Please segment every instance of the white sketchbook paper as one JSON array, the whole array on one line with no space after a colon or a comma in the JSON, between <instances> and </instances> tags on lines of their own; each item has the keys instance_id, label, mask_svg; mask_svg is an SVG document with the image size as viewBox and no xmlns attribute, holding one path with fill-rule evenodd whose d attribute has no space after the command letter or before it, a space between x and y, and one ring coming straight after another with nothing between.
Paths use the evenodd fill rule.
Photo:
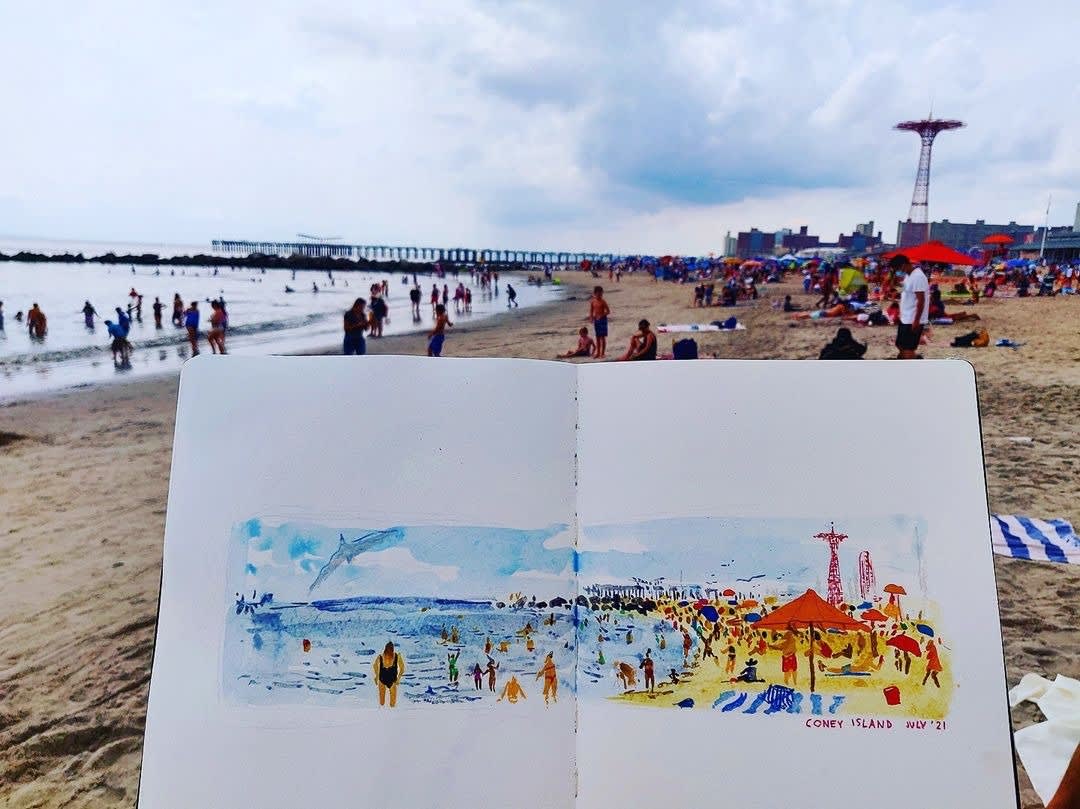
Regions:
<instances>
[{"instance_id":1,"label":"white sketchbook paper","mask_svg":"<svg viewBox=\"0 0 1080 809\"><path fill-rule=\"evenodd\" d=\"M146 732L139 806L583 807L729 803L745 807L833 807L839 793L871 796L876 807L1017 805L973 372L965 363L668 362L579 366L518 359L328 358L205 358L188 363L182 374L166 531L161 602Z\"/></svg>"}]
</instances>

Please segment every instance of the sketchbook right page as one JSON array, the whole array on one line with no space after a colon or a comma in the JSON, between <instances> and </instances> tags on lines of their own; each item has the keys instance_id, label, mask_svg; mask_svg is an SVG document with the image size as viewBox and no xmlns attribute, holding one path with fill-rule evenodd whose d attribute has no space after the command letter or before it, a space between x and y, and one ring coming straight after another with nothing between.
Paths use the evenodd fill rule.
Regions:
<instances>
[{"instance_id":1,"label":"sketchbook right page","mask_svg":"<svg viewBox=\"0 0 1080 809\"><path fill-rule=\"evenodd\" d=\"M578 806L707 805L719 800L736 807L833 807L851 796L863 796L878 809L916 805L1014 807L1016 798L973 369L962 362L813 362L699 361L587 366L579 372L578 508L579 596Z\"/></svg>"}]
</instances>

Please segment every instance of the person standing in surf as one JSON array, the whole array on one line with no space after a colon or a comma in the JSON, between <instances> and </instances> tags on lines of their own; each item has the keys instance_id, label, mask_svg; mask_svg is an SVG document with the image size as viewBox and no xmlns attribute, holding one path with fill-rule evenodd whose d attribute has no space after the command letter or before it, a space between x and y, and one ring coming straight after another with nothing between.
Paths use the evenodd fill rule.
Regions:
<instances>
[{"instance_id":1,"label":"person standing in surf","mask_svg":"<svg viewBox=\"0 0 1080 809\"><path fill-rule=\"evenodd\" d=\"M458 681L459 673L457 665L460 654L460 651L447 654L448 662L448 672L449 682L454 685L457 685Z\"/></svg>"},{"instance_id":2,"label":"person standing in surf","mask_svg":"<svg viewBox=\"0 0 1080 809\"><path fill-rule=\"evenodd\" d=\"M389 692L389 708L396 707L398 685L405 672L405 661L402 655L396 651L393 642L388 642L381 654L377 656L373 663L373 668L378 691L379 702L380 706L384 706L386 702L387 692Z\"/></svg>"},{"instance_id":3,"label":"person standing in surf","mask_svg":"<svg viewBox=\"0 0 1080 809\"><path fill-rule=\"evenodd\" d=\"M557 702L557 690L558 684L556 668L553 659L553 652L549 652L540 671L536 674L536 679L544 678L543 694L546 705L551 700Z\"/></svg>"}]
</instances>

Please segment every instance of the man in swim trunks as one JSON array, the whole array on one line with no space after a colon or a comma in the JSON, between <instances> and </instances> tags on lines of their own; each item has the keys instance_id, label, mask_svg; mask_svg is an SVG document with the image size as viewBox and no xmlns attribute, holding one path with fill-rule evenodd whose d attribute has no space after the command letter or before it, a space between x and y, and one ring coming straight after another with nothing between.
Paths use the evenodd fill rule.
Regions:
<instances>
[{"instance_id":1,"label":"man in swim trunks","mask_svg":"<svg viewBox=\"0 0 1080 809\"><path fill-rule=\"evenodd\" d=\"M192 301L190 305L184 312L184 326L187 332L188 338L192 351L192 356L199 355L198 344L198 329L200 314L197 305L197 301Z\"/></svg>"},{"instance_id":2,"label":"man in swim trunks","mask_svg":"<svg viewBox=\"0 0 1080 809\"><path fill-rule=\"evenodd\" d=\"M543 693L545 704L548 704L549 698L557 703L557 690L558 684L556 667L553 661L553 652L549 652L540 670L535 677L538 681L542 676L544 680Z\"/></svg>"},{"instance_id":3,"label":"man in swim trunks","mask_svg":"<svg viewBox=\"0 0 1080 809\"><path fill-rule=\"evenodd\" d=\"M590 305L588 319L593 323L596 340L596 345L594 357L598 359L604 359L606 351L606 340L608 333L608 317L610 313L610 308L603 297L603 290L602 286L595 286Z\"/></svg>"},{"instance_id":4,"label":"man in swim trunks","mask_svg":"<svg viewBox=\"0 0 1080 809\"><path fill-rule=\"evenodd\" d=\"M445 305L439 303L435 308L436 323L429 335L428 356L433 357L440 357L445 338L445 328L454 325L449 321Z\"/></svg>"},{"instance_id":5,"label":"man in swim trunks","mask_svg":"<svg viewBox=\"0 0 1080 809\"><path fill-rule=\"evenodd\" d=\"M639 323L639 331L632 337L627 352L618 360L623 361L655 360L657 352L656 336L651 331L649 321L642 319Z\"/></svg>"},{"instance_id":6,"label":"man in swim trunks","mask_svg":"<svg viewBox=\"0 0 1080 809\"><path fill-rule=\"evenodd\" d=\"M907 273L902 286L899 309L899 323L895 344L898 350L898 359L915 359L924 328L929 320L929 284L926 276L919 267L912 267L908 258L904 254L893 256L889 263L890 269L894 271L903 271Z\"/></svg>"}]
</instances>

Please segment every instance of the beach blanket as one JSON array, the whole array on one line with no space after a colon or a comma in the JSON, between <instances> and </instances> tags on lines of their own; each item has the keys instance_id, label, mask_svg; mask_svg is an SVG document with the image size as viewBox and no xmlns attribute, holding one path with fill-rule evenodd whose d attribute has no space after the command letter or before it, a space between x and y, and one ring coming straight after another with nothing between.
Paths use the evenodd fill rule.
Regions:
<instances>
[{"instance_id":1,"label":"beach blanket","mask_svg":"<svg viewBox=\"0 0 1080 809\"><path fill-rule=\"evenodd\" d=\"M1044 520L1016 515L991 515L991 535L993 552L1002 555L1022 559L1076 564L1080 564L1080 539L1069 522L1061 519Z\"/></svg>"},{"instance_id":2,"label":"beach blanket","mask_svg":"<svg viewBox=\"0 0 1080 809\"><path fill-rule=\"evenodd\" d=\"M661 324L656 328L659 333L707 332L746 330L745 325L738 323L731 329L725 329L713 324Z\"/></svg>"},{"instance_id":3,"label":"beach blanket","mask_svg":"<svg viewBox=\"0 0 1080 809\"><path fill-rule=\"evenodd\" d=\"M1035 790L1045 804L1051 800L1063 777L1073 753L1080 741L1080 681L1059 674L1053 682L1037 674L1029 673L1024 675L1019 683L1008 692L1011 708L1026 700L1034 701L1048 720L1017 730L1014 735L1016 749Z\"/></svg>"}]
</instances>

